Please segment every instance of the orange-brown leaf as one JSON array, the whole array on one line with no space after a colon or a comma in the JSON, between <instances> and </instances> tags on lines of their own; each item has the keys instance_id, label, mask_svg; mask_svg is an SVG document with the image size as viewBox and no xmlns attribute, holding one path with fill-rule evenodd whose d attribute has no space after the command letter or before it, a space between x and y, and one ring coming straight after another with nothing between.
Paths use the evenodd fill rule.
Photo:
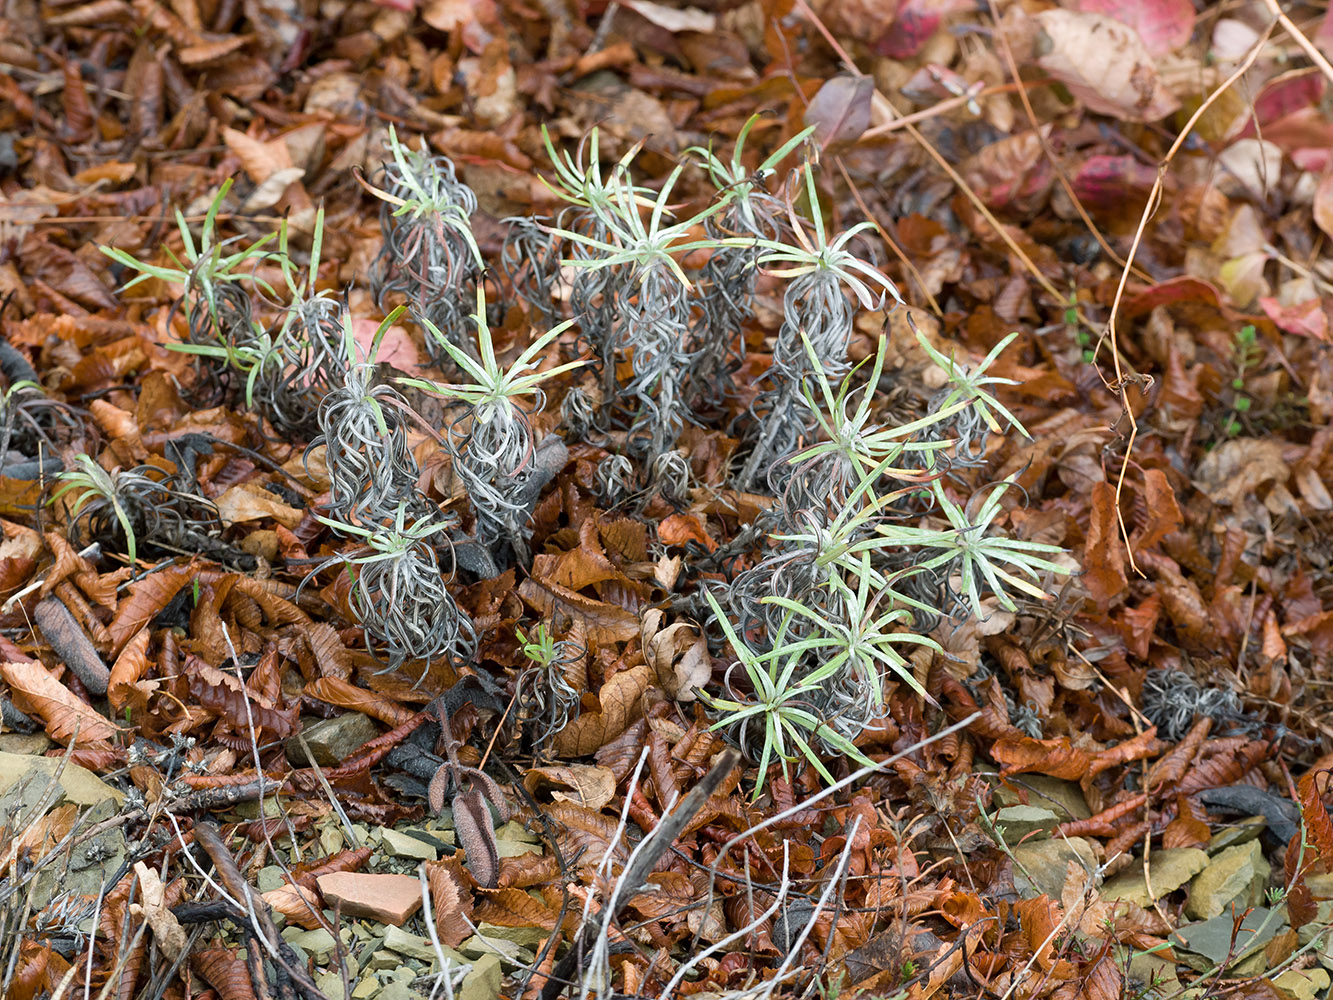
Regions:
<instances>
[{"instance_id":1,"label":"orange-brown leaf","mask_svg":"<svg viewBox=\"0 0 1333 1000\"><path fill-rule=\"evenodd\" d=\"M45 724L48 735L54 740L67 744L77 731L77 743L84 744L113 740L120 731L113 724L76 696L37 661L0 663L0 673L9 685L16 705L22 710L39 717Z\"/></svg>"},{"instance_id":2,"label":"orange-brown leaf","mask_svg":"<svg viewBox=\"0 0 1333 1000\"><path fill-rule=\"evenodd\" d=\"M384 695L361 688L347 680L334 677L322 677L305 685L304 693L323 702L363 713L392 727L401 725L413 717L413 712Z\"/></svg>"},{"instance_id":3,"label":"orange-brown leaf","mask_svg":"<svg viewBox=\"0 0 1333 1000\"><path fill-rule=\"evenodd\" d=\"M111 669L107 693L108 701L115 710L120 711L128 704L134 704L139 707L146 707L146 694L137 686L152 664L147 654L151 631L145 627L138 632L122 649Z\"/></svg>"},{"instance_id":4,"label":"orange-brown leaf","mask_svg":"<svg viewBox=\"0 0 1333 1000\"><path fill-rule=\"evenodd\" d=\"M157 616L185 585L197 576L197 570L190 566L174 566L150 575L130 586L128 594L119 604L108 628L116 654L142 629Z\"/></svg>"},{"instance_id":5,"label":"orange-brown leaf","mask_svg":"<svg viewBox=\"0 0 1333 1000\"><path fill-rule=\"evenodd\" d=\"M435 925L440 940L447 947L455 948L472 933L472 927L477 921L488 920L493 923L499 923L487 917L474 915L473 895L469 890L466 878L455 860L444 861L427 864L427 876ZM499 890L505 892L514 892L533 902L522 890Z\"/></svg>"},{"instance_id":6,"label":"orange-brown leaf","mask_svg":"<svg viewBox=\"0 0 1333 1000\"><path fill-rule=\"evenodd\" d=\"M1147 509L1147 519L1141 534L1135 540L1135 550L1147 549L1155 545L1168 534L1178 529L1183 522L1183 517L1170 484L1165 473L1159 469L1147 469L1144 474L1144 498Z\"/></svg>"},{"instance_id":7,"label":"orange-brown leaf","mask_svg":"<svg viewBox=\"0 0 1333 1000\"><path fill-rule=\"evenodd\" d=\"M191 955L191 964L198 973L218 994L221 1000L256 1000L246 964L237 957L234 949L221 947L195 950Z\"/></svg>"},{"instance_id":8,"label":"orange-brown leaf","mask_svg":"<svg viewBox=\"0 0 1333 1000\"><path fill-rule=\"evenodd\" d=\"M295 923L307 929L312 930L322 926L320 918L320 900L316 893L302 886L288 883L276 889L262 894L262 898L270 907L284 916L288 923Z\"/></svg>"},{"instance_id":9,"label":"orange-brown leaf","mask_svg":"<svg viewBox=\"0 0 1333 1000\"><path fill-rule=\"evenodd\" d=\"M1333 822L1323 801L1322 788L1327 782L1319 780L1328 771L1311 771L1302 776L1298 784L1298 791L1302 816L1310 841L1315 847L1320 860L1327 862L1333 858Z\"/></svg>"},{"instance_id":10,"label":"orange-brown leaf","mask_svg":"<svg viewBox=\"0 0 1333 1000\"><path fill-rule=\"evenodd\" d=\"M1079 780L1088 773L1093 758L1086 751L1073 747L1067 738L1040 740L1024 737L1020 738L1005 738L995 741L990 752L992 757L1003 766L1003 774L1007 776L1020 773L1038 773L1068 780Z\"/></svg>"},{"instance_id":11,"label":"orange-brown leaf","mask_svg":"<svg viewBox=\"0 0 1333 1000\"><path fill-rule=\"evenodd\" d=\"M1128 587L1124 567L1125 555L1117 512L1115 490L1112 484L1100 481L1092 486L1091 509L1084 553L1085 574L1083 581L1093 599L1104 608Z\"/></svg>"},{"instance_id":12,"label":"orange-brown leaf","mask_svg":"<svg viewBox=\"0 0 1333 1000\"><path fill-rule=\"evenodd\" d=\"M598 695L600 711L592 712L586 711L557 734L553 741L554 750L559 757L577 757L592 753L611 740L620 735L639 713L643 694L653 679L653 669L645 663L614 675L602 688Z\"/></svg>"}]
</instances>

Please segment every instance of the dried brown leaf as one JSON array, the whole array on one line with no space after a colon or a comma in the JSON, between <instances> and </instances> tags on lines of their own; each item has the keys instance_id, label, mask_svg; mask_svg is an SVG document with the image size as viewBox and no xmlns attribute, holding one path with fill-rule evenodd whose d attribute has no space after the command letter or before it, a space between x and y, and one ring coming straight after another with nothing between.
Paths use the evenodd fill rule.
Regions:
<instances>
[{"instance_id":1,"label":"dried brown leaf","mask_svg":"<svg viewBox=\"0 0 1333 1000\"><path fill-rule=\"evenodd\" d=\"M22 710L40 718L45 724L48 735L58 742L67 743L77 733L77 742L82 745L115 739L119 731L113 724L80 699L51 675L43 665L35 661L0 663L0 673L9 685L16 705Z\"/></svg>"},{"instance_id":2,"label":"dried brown leaf","mask_svg":"<svg viewBox=\"0 0 1333 1000\"><path fill-rule=\"evenodd\" d=\"M552 743L557 755L563 757L579 757L592 753L621 734L640 712L643 693L654 678L653 669L646 664L640 664L615 675L598 692L600 711L586 711L557 733Z\"/></svg>"}]
</instances>

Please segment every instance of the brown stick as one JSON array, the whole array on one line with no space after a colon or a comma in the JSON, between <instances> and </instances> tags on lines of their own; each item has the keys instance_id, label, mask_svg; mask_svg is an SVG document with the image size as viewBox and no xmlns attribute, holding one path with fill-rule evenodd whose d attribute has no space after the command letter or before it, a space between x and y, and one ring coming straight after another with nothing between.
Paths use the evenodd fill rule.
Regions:
<instances>
[{"instance_id":1,"label":"brown stick","mask_svg":"<svg viewBox=\"0 0 1333 1000\"><path fill-rule=\"evenodd\" d=\"M726 748L713 766L695 787L682 798L674 811L663 819L643 843L631 866L624 871L621 881L630 889L620 899L611 920L618 918L666 852L738 762L740 754L733 748ZM599 932L599 921L584 924L578 940L559 961L543 988L539 1000L556 1000L563 992Z\"/></svg>"},{"instance_id":2,"label":"brown stick","mask_svg":"<svg viewBox=\"0 0 1333 1000\"><path fill-rule=\"evenodd\" d=\"M194 824L195 839L212 861L225 888L254 914L258 925L257 933L266 939L266 943L277 949L277 963L290 978L290 982L279 982L280 996L294 996L290 984L294 983L309 1000L328 1000L307 974L302 964L285 940L280 936L273 922L270 908L257 891L241 875L235 861L216 827L206 821Z\"/></svg>"}]
</instances>

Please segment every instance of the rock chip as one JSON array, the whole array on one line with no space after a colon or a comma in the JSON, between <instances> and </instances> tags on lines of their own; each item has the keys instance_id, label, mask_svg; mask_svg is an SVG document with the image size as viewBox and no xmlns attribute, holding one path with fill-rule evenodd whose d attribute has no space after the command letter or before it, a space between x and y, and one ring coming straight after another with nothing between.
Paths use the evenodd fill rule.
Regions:
<instances>
[{"instance_id":1,"label":"rock chip","mask_svg":"<svg viewBox=\"0 0 1333 1000\"><path fill-rule=\"evenodd\" d=\"M385 852L397 857L416 860L433 861L438 860L437 849L430 844L407 833L389 828L380 828L381 841Z\"/></svg>"},{"instance_id":2,"label":"rock chip","mask_svg":"<svg viewBox=\"0 0 1333 1000\"><path fill-rule=\"evenodd\" d=\"M1273 980L1276 985L1294 996L1299 1000L1314 1000L1315 996L1330 987L1330 976L1326 970L1318 968L1297 970L1293 969L1282 973Z\"/></svg>"},{"instance_id":3,"label":"rock chip","mask_svg":"<svg viewBox=\"0 0 1333 1000\"><path fill-rule=\"evenodd\" d=\"M321 965L327 963L334 953L336 943L334 937L327 929L321 928L307 931L292 927L283 931L282 935L285 941L298 948L306 955Z\"/></svg>"},{"instance_id":4,"label":"rock chip","mask_svg":"<svg viewBox=\"0 0 1333 1000\"><path fill-rule=\"evenodd\" d=\"M403 875L343 872L336 872L317 877L317 885L329 905L339 904L343 915L377 920L383 923L400 926L422 905L421 888L419 879Z\"/></svg>"},{"instance_id":5,"label":"rock chip","mask_svg":"<svg viewBox=\"0 0 1333 1000\"><path fill-rule=\"evenodd\" d=\"M437 957L433 942L428 938L412 934L393 925L385 929L384 947L408 958L415 958L427 963L436 963ZM441 946L445 958L461 965L468 961L462 954L450 948Z\"/></svg>"},{"instance_id":6,"label":"rock chip","mask_svg":"<svg viewBox=\"0 0 1333 1000\"><path fill-rule=\"evenodd\" d=\"M1241 910L1261 902L1272 868L1264 856L1261 843L1256 840L1223 849L1210 862L1191 882L1189 899L1186 905L1186 914L1196 919L1206 920L1224 913L1234 900Z\"/></svg>"},{"instance_id":7,"label":"rock chip","mask_svg":"<svg viewBox=\"0 0 1333 1000\"><path fill-rule=\"evenodd\" d=\"M1049 836L1051 830L1061 822L1057 812L1037 806L1020 804L1006 807L999 810L993 818L993 823L1000 831L1006 843L1011 846L1026 838L1030 840Z\"/></svg>"},{"instance_id":8,"label":"rock chip","mask_svg":"<svg viewBox=\"0 0 1333 1000\"><path fill-rule=\"evenodd\" d=\"M1091 843L1083 838L1052 838L1031 843L1024 843L1012 847L1015 887L1025 899L1045 894L1056 900L1060 899L1061 891L1066 882L1068 862L1075 861L1091 875L1097 869L1097 860Z\"/></svg>"},{"instance_id":9,"label":"rock chip","mask_svg":"<svg viewBox=\"0 0 1333 1000\"><path fill-rule=\"evenodd\" d=\"M12 808L16 804L23 810L38 803L62 764L59 758L0 752L0 807ZM123 800L123 794L103 781L91 771L77 764L67 763L60 773L59 787L50 803L51 807L66 802L81 806L92 806L110 798L117 807Z\"/></svg>"},{"instance_id":10,"label":"rock chip","mask_svg":"<svg viewBox=\"0 0 1333 1000\"><path fill-rule=\"evenodd\" d=\"M1014 775L994 787L993 800L997 806L1004 807L1022 804L1020 793L1027 795L1027 805L1051 810L1058 816L1060 822L1090 818L1091 812L1080 787L1077 783L1044 775L1030 774Z\"/></svg>"},{"instance_id":11,"label":"rock chip","mask_svg":"<svg viewBox=\"0 0 1333 1000\"><path fill-rule=\"evenodd\" d=\"M500 995L502 980L502 972L500 960L497 956L488 954L480 957L473 965L471 971L467 973L459 989L458 1000L496 1000Z\"/></svg>"},{"instance_id":12,"label":"rock chip","mask_svg":"<svg viewBox=\"0 0 1333 1000\"><path fill-rule=\"evenodd\" d=\"M1141 859L1135 861L1127 871L1107 881L1102 887L1101 894L1105 900L1127 900L1144 907L1150 906L1154 899L1160 899L1183 885L1208 866L1209 860L1207 853L1197 848L1169 848L1152 851L1149 862L1149 875L1152 881L1150 894Z\"/></svg>"},{"instance_id":13,"label":"rock chip","mask_svg":"<svg viewBox=\"0 0 1333 1000\"><path fill-rule=\"evenodd\" d=\"M1266 820L1261 816L1253 816L1240 819L1229 824L1211 837L1207 849L1210 854L1216 854L1225 848L1249 842L1257 838L1266 827Z\"/></svg>"},{"instance_id":14,"label":"rock chip","mask_svg":"<svg viewBox=\"0 0 1333 1000\"><path fill-rule=\"evenodd\" d=\"M534 926L524 926L514 927L497 925L485 922L477 923L477 932L485 938L509 941L524 947L535 948L543 944L550 935L550 931Z\"/></svg>"},{"instance_id":15,"label":"rock chip","mask_svg":"<svg viewBox=\"0 0 1333 1000\"><path fill-rule=\"evenodd\" d=\"M1239 932L1235 932L1233 916L1226 914L1178 928L1169 938L1171 943L1203 957L1212 965L1221 962L1232 949L1233 933L1235 938L1232 958L1237 961L1246 958L1256 950L1264 947L1287 923L1278 915L1270 916L1271 910L1257 906L1243 919Z\"/></svg>"},{"instance_id":16,"label":"rock chip","mask_svg":"<svg viewBox=\"0 0 1333 1000\"><path fill-rule=\"evenodd\" d=\"M357 712L348 712L334 718L317 720L304 725L300 735L309 747L315 763L321 766L336 766L379 734L378 728L368 716ZM307 767L312 765L296 735L286 740L285 747L287 758L295 767Z\"/></svg>"}]
</instances>

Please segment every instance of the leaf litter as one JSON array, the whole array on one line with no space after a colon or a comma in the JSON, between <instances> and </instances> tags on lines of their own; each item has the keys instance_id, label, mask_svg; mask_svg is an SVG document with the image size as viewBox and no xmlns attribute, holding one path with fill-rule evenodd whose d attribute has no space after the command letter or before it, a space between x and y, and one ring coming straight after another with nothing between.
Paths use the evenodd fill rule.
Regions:
<instances>
[{"instance_id":1,"label":"leaf litter","mask_svg":"<svg viewBox=\"0 0 1333 1000\"><path fill-rule=\"evenodd\" d=\"M1176 0L991 5L765 0L719 5L352 2L335 9L95 2L6 7L0 53L0 751L0 965L5 996L463 997L854 995L1101 998L1237 994L1313 998L1329 988L1333 611L1329 218L1333 16L1319 5L1257 3L1205 13Z\"/></svg>"}]
</instances>

